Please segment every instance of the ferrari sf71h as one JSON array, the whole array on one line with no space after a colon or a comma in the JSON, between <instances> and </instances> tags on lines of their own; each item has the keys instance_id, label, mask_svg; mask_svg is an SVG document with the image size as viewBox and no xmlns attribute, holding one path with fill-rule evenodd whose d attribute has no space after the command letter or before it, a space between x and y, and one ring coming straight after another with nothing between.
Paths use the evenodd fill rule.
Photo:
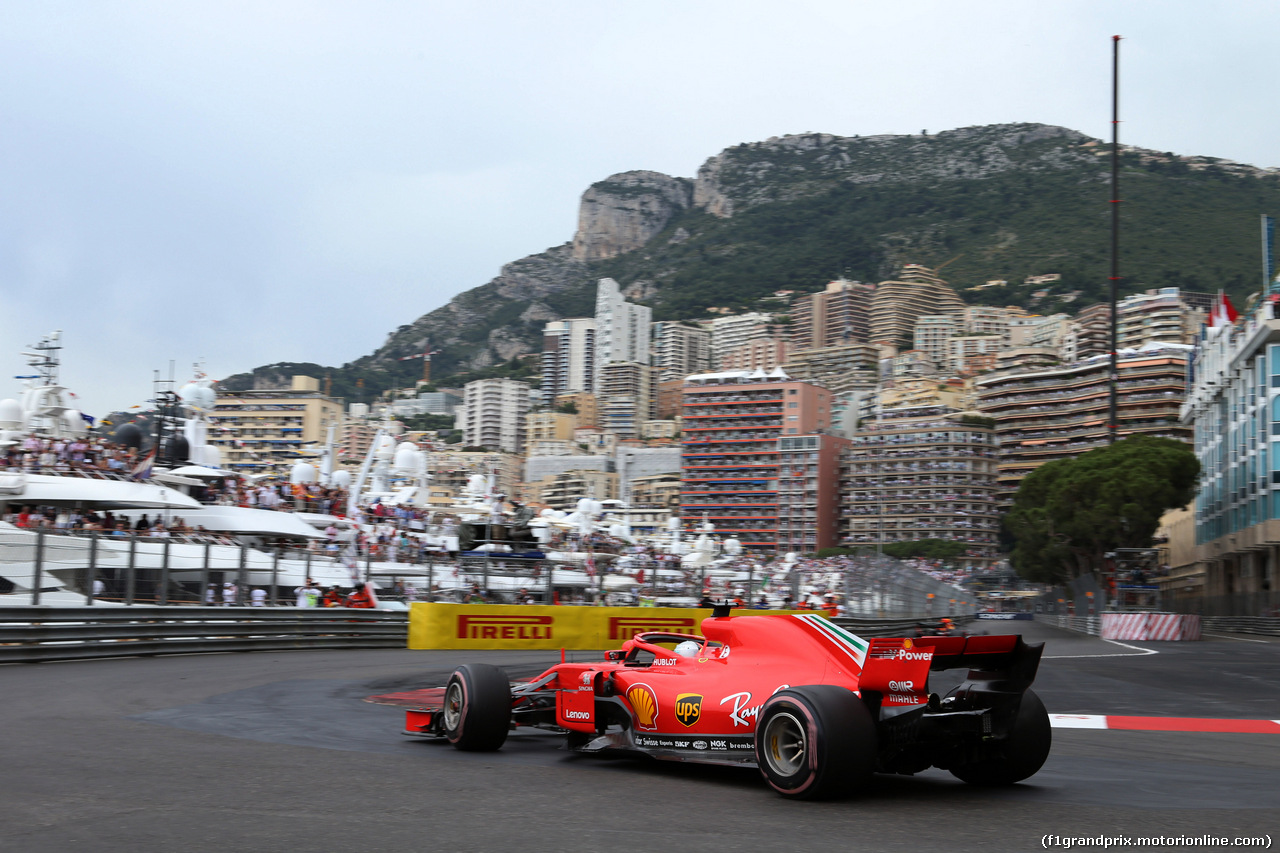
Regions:
<instances>
[{"instance_id":1,"label":"ferrari sf71h","mask_svg":"<svg viewBox=\"0 0 1280 853\"><path fill-rule=\"evenodd\" d=\"M1045 707L1029 687L1035 677L1043 646L1025 644L1020 636L945 636L865 640L816 615L727 616L720 612L702 621L703 636L661 632L640 633L598 662L562 662L534 678L512 683L498 667L478 663L458 667L445 687L420 692L407 715L407 734L442 737L464 751L499 750L511 730L529 727L565 733L569 750L586 753L626 750L661 759L758 767L767 783L783 796L797 798L840 797L867 785L873 773L913 774L936 766L973 785L1009 785L1032 776L1047 759L1052 735ZM967 678L943 697L929 690L930 673L966 667Z\"/></svg>"}]
</instances>

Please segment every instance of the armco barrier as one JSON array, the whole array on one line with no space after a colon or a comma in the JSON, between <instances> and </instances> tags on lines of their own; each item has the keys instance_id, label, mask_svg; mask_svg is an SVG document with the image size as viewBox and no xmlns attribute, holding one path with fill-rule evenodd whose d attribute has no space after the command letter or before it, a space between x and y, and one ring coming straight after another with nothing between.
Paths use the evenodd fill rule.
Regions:
<instances>
[{"instance_id":1,"label":"armco barrier","mask_svg":"<svg viewBox=\"0 0 1280 853\"><path fill-rule=\"evenodd\" d=\"M127 656L235 651L274 651L296 649L365 648L404 648L408 620L403 612L338 608L170 607L123 608L91 607L33 607L0 608L0 663L48 661Z\"/></svg>"},{"instance_id":2,"label":"armco barrier","mask_svg":"<svg viewBox=\"0 0 1280 853\"><path fill-rule=\"evenodd\" d=\"M597 650L614 648L641 631L667 631L699 634L702 620L711 615L710 609L571 606L454 604L444 603L416 603L411 606L409 621L409 649L554 649ZM891 619L840 619L832 620L862 636L890 636L911 635L921 623L936 627L939 620ZM734 610L735 615L802 613L812 614L816 611L758 611ZM954 619L961 624L972 617Z\"/></svg>"},{"instance_id":3,"label":"armco barrier","mask_svg":"<svg viewBox=\"0 0 1280 853\"><path fill-rule=\"evenodd\" d=\"M1027 612L982 612L975 615L975 620L992 621L1033 620L1034 614Z\"/></svg>"},{"instance_id":4,"label":"armco barrier","mask_svg":"<svg viewBox=\"0 0 1280 853\"><path fill-rule=\"evenodd\" d=\"M1280 636L1280 617L1274 617L1202 616L1203 629L1207 631L1233 633L1240 633L1264 636Z\"/></svg>"}]
</instances>

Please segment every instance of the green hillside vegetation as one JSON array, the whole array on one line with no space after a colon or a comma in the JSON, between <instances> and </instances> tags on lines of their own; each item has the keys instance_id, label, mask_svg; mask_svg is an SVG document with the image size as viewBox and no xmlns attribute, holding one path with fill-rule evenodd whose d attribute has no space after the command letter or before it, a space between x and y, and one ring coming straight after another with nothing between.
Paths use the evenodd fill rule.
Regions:
<instances>
[{"instance_id":1,"label":"green hillside vegetation","mask_svg":"<svg viewBox=\"0 0 1280 853\"><path fill-rule=\"evenodd\" d=\"M905 262L947 267L941 274L972 304L1018 305L1044 313L1072 310L1107 298L1110 257L1110 187L1097 168L1091 173L1007 174L940 185L837 185L815 197L757 206L723 220L695 210L676 218L647 248L596 264L595 271L625 284L645 278L663 286L654 304L656 320L703 316L711 305L747 310L779 288L811 293L838 276L865 281L889 280ZM1159 163L1139 164L1131 154L1122 172L1121 268L1124 294L1167 285L1208 293L1224 287L1239 304L1261 283L1258 214L1280 210L1280 182L1211 171L1179 172ZM1037 304L1030 294L1042 287L1022 285L1026 276L1062 273L1049 298ZM1010 286L974 291L965 289L992 280L1007 280ZM692 236L676 245L667 243L680 227ZM1073 304L1062 303L1061 297L1080 290Z\"/></svg>"},{"instance_id":2,"label":"green hillside vegetation","mask_svg":"<svg viewBox=\"0 0 1280 853\"><path fill-rule=\"evenodd\" d=\"M570 259L564 246L511 263L513 274L551 283L535 298L512 294L510 280L498 279L461 294L450 305L398 328L378 351L341 367L282 363L226 379L223 387L231 390L288 380L289 370L332 379L334 395L369 401L385 389L410 387L421 375L421 361L399 359L419 351L427 337L442 349L432 362L432 379L450 388L486 375L531 376L531 366L516 367L511 351L538 352L546 311L565 318L592 315L597 279L610 276L624 286L645 285L657 320L707 318L709 307L787 312L774 291L815 292L837 277L876 282L893 278L907 262L937 268L970 304L1017 305L1042 314L1077 310L1107 298L1110 252L1109 158L1105 146L1071 131L1032 124L963 129L927 137L849 138L810 136L737 146L720 155L719 188L732 205L732 216L722 218L697 207L678 212L646 246L607 260L587 263ZM1261 283L1258 214L1280 214L1280 176L1201 157L1131 151L1122 157L1121 295L1167 285L1204 293L1225 289L1241 307ZM1048 286L1023 284L1028 275L1060 274L1063 279ZM1008 285L970 290L991 280L1006 280Z\"/></svg>"}]
</instances>

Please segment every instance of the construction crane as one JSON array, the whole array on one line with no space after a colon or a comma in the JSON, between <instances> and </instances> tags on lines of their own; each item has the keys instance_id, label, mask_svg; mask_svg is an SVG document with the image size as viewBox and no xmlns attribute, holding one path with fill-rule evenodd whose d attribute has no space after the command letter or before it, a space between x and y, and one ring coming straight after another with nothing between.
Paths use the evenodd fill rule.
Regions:
<instances>
[{"instance_id":1,"label":"construction crane","mask_svg":"<svg viewBox=\"0 0 1280 853\"><path fill-rule=\"evenodd\" d=\"M422 353L402 357L398 360L405 361L421 358L423 361L423 369L422 384L428 384L430 381L430 373L431 355L438 354L443 350L436 349L432 349L429 339L424 344L424 349Z\"/></svg>"}]
</instances>

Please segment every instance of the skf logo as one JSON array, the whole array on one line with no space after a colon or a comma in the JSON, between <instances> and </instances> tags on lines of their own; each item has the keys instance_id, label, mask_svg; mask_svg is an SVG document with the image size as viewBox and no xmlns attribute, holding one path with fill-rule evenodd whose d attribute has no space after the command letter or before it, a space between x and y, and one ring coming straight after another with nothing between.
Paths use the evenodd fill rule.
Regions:
<instances>
[{"instance_id":1,"label":"skf logo","mask_svg":"<svg viewBox=\"0 0 1280 853\"><path fill-rule=\"evenodd\" d=\"M690 633L696 630L698 621L694 618L676 617L610 617L608 627L608 639L613 640L628 640L638 633L653 631L664 631L682 633Z\"/></svg>"},{"instance_id":2,"label":"skf logo","mask_svg":"<svg viewBox=\"0 0 1280 853\"><path fill-rule=\"evenodd\" d=\"M554 616L513 616L483 615L477 616L459 615L457 637L461 639L520 639L551 639Z\"/></svg>"},{"instance_id":3,"label":"skf logo","mask_svg":"<svg viewBox=\"0 0 1280 853\"><path fill-rule=\"evenodd\" d=\"M675 706L675 715L677 720L686 727L692 727L700 718L700 714L704 697L699 694L686 693L677 695Z\"/></svg>"},{"instance_id":4,"label":"skf logo","mask_svg":"<svg viewBox=\"0 0 1280 853\"><path fill-rule=\"evenodd\" d=\"M636 684L627 691L626 696L635 714L638 727L647 730L652 730L656 729L658 710L656 695L652 689L646 684Z\"/></svg>"}]
</instances>

